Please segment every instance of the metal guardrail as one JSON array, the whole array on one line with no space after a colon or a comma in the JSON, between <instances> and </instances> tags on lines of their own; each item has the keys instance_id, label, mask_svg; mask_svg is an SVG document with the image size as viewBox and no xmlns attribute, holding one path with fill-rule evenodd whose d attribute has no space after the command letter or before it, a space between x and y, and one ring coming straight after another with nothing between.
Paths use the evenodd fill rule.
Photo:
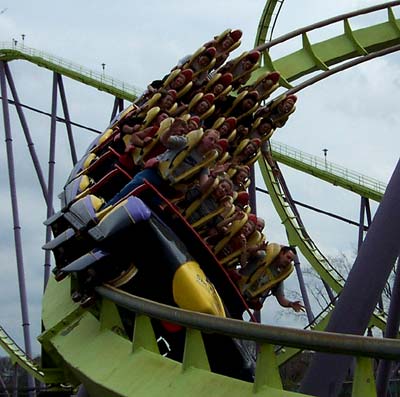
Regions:
<instances>
[{"instance_id":1,"label":"metal guardrail","mask_svg":"<svg viewBox=\"0 0 400 397\"><path fill-rule=\"evenodd\" d=\"M30 57L38 57L46 61L80 74L84 76L98 81L98 82L112 86L120 90L131 94L137 97L143 93L143 89L138 88L123 81L114 78L101 72L94 71L65 59L47 53L27 46L23 44L16 44L12 42L0 42L0 61L1 59L1 50L13 50Z\"/></svg>"},{"instance_id":2,"label":"metal guardrail","mask_svg":"<svg viewBox=\"0 0 400 397\"><path fill-rule=\"evenodd\" d=\"M319 157L308 154L297 149L276 141L271 141L272 150L276 152L306 164L319 170L328 172L333 175L347 180L352 183L371 189L383 195L386 189L387 185L379 180L366 176L331 162L326 161Z\"/></svg>"},{"instance_id":3,"label":"metal guardrail","mask_svg":"<svg viewBox=\"0 0 400 397\"><path fill-rule=\"evenodd\" d=\"M137 313L179 324L190 328L220 333L236 338L251 340L261 343L269 343L324 352L349 355L356 355L364 357L384 358L390 360L397 359L400 355L400 341L395 339L381 338L374 338L362 336L299 329L267 325L214 316L173 307L155 302L127 293L109 285L96 287L96 292L103 297L110 300L120 306Z\"/></svg>"}]
</instances>

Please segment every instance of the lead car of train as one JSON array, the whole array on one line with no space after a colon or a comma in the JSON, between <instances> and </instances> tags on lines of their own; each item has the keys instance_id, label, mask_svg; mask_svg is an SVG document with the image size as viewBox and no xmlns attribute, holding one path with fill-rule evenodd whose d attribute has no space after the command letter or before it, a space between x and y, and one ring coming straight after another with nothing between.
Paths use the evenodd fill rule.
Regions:
<instances>
[{"instance_id":1,"label":"lead car of train","mask_svg":"<svg viewBox=\"0 0 400 397\"><path fill-rule=\"evenodd\" d=\"M279 74L275 72L265 74L249 85L245 85L258 65L260 54L256 51L246 52L234 60L224 64L227 55L238 45L241 33L229 29L205 45L150 88L143 96L115 117L103 134L94 140L80 161L75 165L60 195L61 209L44 222L52 229L53 239L44 245L44 249L51 250L55 258L54 279L62 284L66 278L69 282L69 299L73 304L98 316L98 298L95 291L96 286L107 284L131 294L176 307L217 316L255 321L254 315L229 272L238 257L238 252L222 260L219 254L226 243L241 229L251 212L246 191L249 179L243 190L232 194L230 205L233 211L240 202L243 213L242 219L229 225L228 230L215 251L206 241L207 222L214 217L226 217L226 205L218 208L193 224L188 221L189 215L209 197L216 184L202 194L191 204L190 208L179 205L181 196L167 199L161 190L146 181L114 204L108 205L109 201L162 150L162 137L177 118L196 123L187 134L187 143L168 164L155 162L162 177L180 192L198 183L197 177L200 171L214 164L227 164L234 159L235 167L225 173L230 177L238 165L251 166L260 154L260 145L271 136L275 128L283 126L294 107L295 97L284 97L266 106L259 106L278 85ZM255 364L255 346L251 343L215 334L202 333L211 371L245 380L253 380ZM182 361L185 330L178 325L154 319L152 323L157 339L166 345L165 355L173 360ZM174 175L174 170L200 141L205 129L220 129L221 139L218 147L211 151L197 164L182 177ZM124 337L131 338L136 316L119 307ZM260 242L264 235L254 231L252 238ZM221 44L228 36L230 47ZM131 137L140 137L142 144L138 143ZM252 144L253 152L245 153Z\"/></svg>"}]
</instances>

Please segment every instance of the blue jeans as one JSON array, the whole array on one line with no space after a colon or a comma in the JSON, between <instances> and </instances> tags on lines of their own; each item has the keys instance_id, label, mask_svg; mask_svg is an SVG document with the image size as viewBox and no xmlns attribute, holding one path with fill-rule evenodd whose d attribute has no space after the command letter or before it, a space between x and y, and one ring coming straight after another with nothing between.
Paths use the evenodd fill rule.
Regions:
<instances>
[{"instance_id":1,"label":"blue jeans","mask_svg":"<svg viewBox=\"0 0 400 397\"><path fill-rule=\"evenodd\" d=\"M161 191L162 194L169 192L170 188L168 184L159 174L157 169L153 168L147 168L137 173L130 182L129 182L111 199L106 203L106 206L113 205L131 192L136 188L144 184L144 180L146 180L150 183L156 188Z\"/></svg>"}]
</instances>

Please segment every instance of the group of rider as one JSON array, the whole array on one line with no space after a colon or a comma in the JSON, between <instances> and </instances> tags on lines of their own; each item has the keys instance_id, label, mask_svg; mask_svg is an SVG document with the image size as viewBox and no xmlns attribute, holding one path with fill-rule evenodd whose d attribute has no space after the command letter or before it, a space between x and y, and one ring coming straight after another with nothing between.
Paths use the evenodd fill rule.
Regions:
<instances>
[{"instance_id":1,"label":"group of rider","mask_svg":"<svg viewBox=\"0 0 400 397\"><path fill-rule=\"evenodd\" d=\"M124 187L107 202L107 206L114 205L146 181L150 183L171 201L203 239L221 262L251 308L259 310L267 296L272 293L282 307L291 307L297 312L305 309L300 301L290 301L284 295L283 280L291 273L296 252L294 248L268 242L263 232L265 221L256 215L251 207L247 190L249 186L251 167L261 154L262 147L277 128L281 128L295 109L296 95L283 96L265 105L265 101L278 86L280 76L278 72L266 72L251 82L252 72L259 67L260 55L258 51L245 52L237 58L225 63L230 53L239 46L242 32L238 30L227 30L204 45L194 54L185 58L162 79L153 81L142 96L113 125L115 145L123 143L119 163L135 176Z\"/></svg>"}]
</instances>

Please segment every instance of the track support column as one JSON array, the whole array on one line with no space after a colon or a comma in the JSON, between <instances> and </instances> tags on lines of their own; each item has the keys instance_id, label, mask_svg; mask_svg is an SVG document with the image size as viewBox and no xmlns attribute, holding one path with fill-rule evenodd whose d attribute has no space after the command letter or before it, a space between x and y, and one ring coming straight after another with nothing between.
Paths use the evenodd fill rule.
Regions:
<instances>
[{"instance_id":1,"label":"track support column","mask_svg":"<svg viewBox=\"0 0 400 397\"><path fill-rule=\"evenodd\" d=\"M400 222L400 163L398 163L375 215L373 221L359 252L352 269L349 274L347 281L340 295L327 327L325 331L359 335L363 335L367 327L372 314L398 255L400 247L400 230L398 226ZM325 353L317 353L314 357L300 388L301 392L321 397L330 396L337 396L340 390L348 369L353 358Z\"/></svg>"}]
</instances>

